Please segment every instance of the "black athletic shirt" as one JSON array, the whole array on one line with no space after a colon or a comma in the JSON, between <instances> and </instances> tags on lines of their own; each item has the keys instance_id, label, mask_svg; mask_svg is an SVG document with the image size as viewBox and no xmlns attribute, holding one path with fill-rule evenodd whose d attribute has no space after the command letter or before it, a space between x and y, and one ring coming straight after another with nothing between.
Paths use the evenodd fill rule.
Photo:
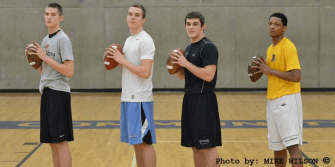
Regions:
<instances>
[{"instance_id":1,"label":"black athletic shirt","mask_svg":"<svg viewBox=\"0 0 335 167\"><path fill-rule=\"evenodd\" d=\"M217 67L218 57L218 52L217 48L213 42L208 39L209 38L204 37L199 41L190 45L187 46L185 50L185 55L188 61L195 65L196 66L202 68L208 65L216 65ZM185 94L195 94L209 92L214 91L216 83L217 77L217 71L216 69L215 75L212 81L210 82L205 81L199 78L189 71L188 69L184 68L185 74L185 88L184 90Z\"/></svg>"}]
</instances>

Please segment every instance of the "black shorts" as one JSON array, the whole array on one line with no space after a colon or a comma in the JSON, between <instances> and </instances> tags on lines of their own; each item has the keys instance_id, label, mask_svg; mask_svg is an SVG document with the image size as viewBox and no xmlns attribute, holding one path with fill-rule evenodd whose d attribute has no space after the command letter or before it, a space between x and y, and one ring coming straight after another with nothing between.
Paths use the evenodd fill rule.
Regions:
<instances>
[{"instance_id":1,"label":"black shorts","mask_svg":"<svg viewBox=\"0 0 335 167\"><path fill-rule=\"evenodd\" d=\"M71 110L71 98L70 93L66 92L53 90L49 88L44 88L44 90L41 98L40 119L40 142L45 143L57 143L65 141L73 141L74 139L73 134L73 130Z\"/></svg>"},{"instance_id":2,"label":"black shorts","mask_svg":"<svg viewBox=\"0 0 335 167\"><path fill-rule=\"evenodd\" d=\"M182 130L181 145L187 147L196 147L196 149L201 149L210 148L218 146L222 146L221 129L220 120L218 110L217 98L214 92L207 92L209 93L195 94L185 94L184 96L182 110L182 115L181 128Z\"/></svg>"}]
</instances>

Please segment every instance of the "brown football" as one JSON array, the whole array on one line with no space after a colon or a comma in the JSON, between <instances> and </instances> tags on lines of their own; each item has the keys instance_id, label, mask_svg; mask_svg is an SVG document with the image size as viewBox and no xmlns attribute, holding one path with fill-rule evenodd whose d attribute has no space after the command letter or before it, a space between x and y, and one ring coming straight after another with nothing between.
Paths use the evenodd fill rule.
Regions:
<instances>
[{"instance_id":1,"label":"brown football","mask_svg":"<svg viewBox=\"0 0 335 167\"><path fill-rule=\"evenodd\" d=\"M263 74L264 73L253 74L258 71L260 70L256 68L252 68L252 66L259 66L255 63L253 62L255 61L259 62L258 58L260 58L264 63L264 58L262 56L258 55L259 56L253 56L251 60L249 61L248 66L248 75L252 82L256 82L259 78L260 79Z\"/></svg>"},{"instance_id":2,"label":"brown football","mask_svg":"<svg viewBox=\"0 0 335 167\"><path fill-rule=\"evenodd\" d=\"M117 65L118 67L119 62L118 64L113 58L108 58L107 55L112 56L106 52L104 54L104 60L105 68L108 70L114 69ZM114 48L118 49L121 53L122 55L124 54L122 49L121 45L117 44L112 44L114 45L110 46L110 48Z\"/></svg>"},{"instance_id":3,"label":"brown football","mask_svg":"<svg viewBox=\"0 0 335 167\"><path fill-rule=\"evenodd\" d=\"M175 60L172 58L171 59L172 52L171 52L168 57L167 59L167 63L166 61L168 71L170 74L174 74L181 70L182 68L179 64L175 64L171 63L177 61ZM184 51L182 49L178 48L174 50L173 51L173 52L177 52L178 49L182 54L184 56L185 56Z\"/></svg>"},{"instance_id":4,"label":"brown football","mask_svg":"<svg viewBox=\"0 0 335 167\"><path fill-rule=\"evenodd\" d=\"M31 42L28 46L27 53L26 51L26 56L30 65L34 68L37 69L42 65L42 61L37 55L33 55L32 53L36 53L35 51L31 50L31 47L35 45L36 47L36 42L32 41L34 42Z\"/></svg>"}]
</instances>

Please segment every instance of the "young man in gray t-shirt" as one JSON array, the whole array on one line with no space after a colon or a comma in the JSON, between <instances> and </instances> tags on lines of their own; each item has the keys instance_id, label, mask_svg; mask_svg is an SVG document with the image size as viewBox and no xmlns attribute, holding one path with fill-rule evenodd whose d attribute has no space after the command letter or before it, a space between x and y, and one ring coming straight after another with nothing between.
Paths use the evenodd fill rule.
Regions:
<instances>
[{"instance_id":1,"label":"young man in gray t-shirt","mask_svg":"<svg viewBox=\"0 0 335 167\"><path fill-rule=\"evenodd\" d=\"M49 35L44 38L41 45L33 46L32 50L33 50L37 53L31 53L38 56L43 61L42 66L38 68L41 77L39 89L42 95L41 100L41 107L40 112L41 116L40 121L40 141L43 143L50 143L54 166L71 166L72 160L67 141L74 141L71 111L71 103L69 79L73 76L74 70L74 62L71 42L67 35L60 29L60 23L63 19L62 8L58 3L51 3L46 7L44 16L46 25L48 28Z\"/></svg>"}]
</instances>

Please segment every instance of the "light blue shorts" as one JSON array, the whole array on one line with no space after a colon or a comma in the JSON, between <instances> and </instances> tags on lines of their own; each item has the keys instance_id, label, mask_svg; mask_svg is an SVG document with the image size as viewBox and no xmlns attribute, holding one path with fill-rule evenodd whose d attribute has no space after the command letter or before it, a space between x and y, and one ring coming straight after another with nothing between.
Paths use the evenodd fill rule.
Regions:
<instances>
[{"instance_id":1,"label":"light blue shorts","mask_svg":"<svg viewBox=\"0 0 335 167\"><path fill-rule=\"evenodd\" d=\"M120 128L121 140L121 142L129 143L129 145L142 144L140 143L152 144L156 143L156 139L155 132L153 116L153 102L121 102Z\"/></svg>"}]
</instances>

